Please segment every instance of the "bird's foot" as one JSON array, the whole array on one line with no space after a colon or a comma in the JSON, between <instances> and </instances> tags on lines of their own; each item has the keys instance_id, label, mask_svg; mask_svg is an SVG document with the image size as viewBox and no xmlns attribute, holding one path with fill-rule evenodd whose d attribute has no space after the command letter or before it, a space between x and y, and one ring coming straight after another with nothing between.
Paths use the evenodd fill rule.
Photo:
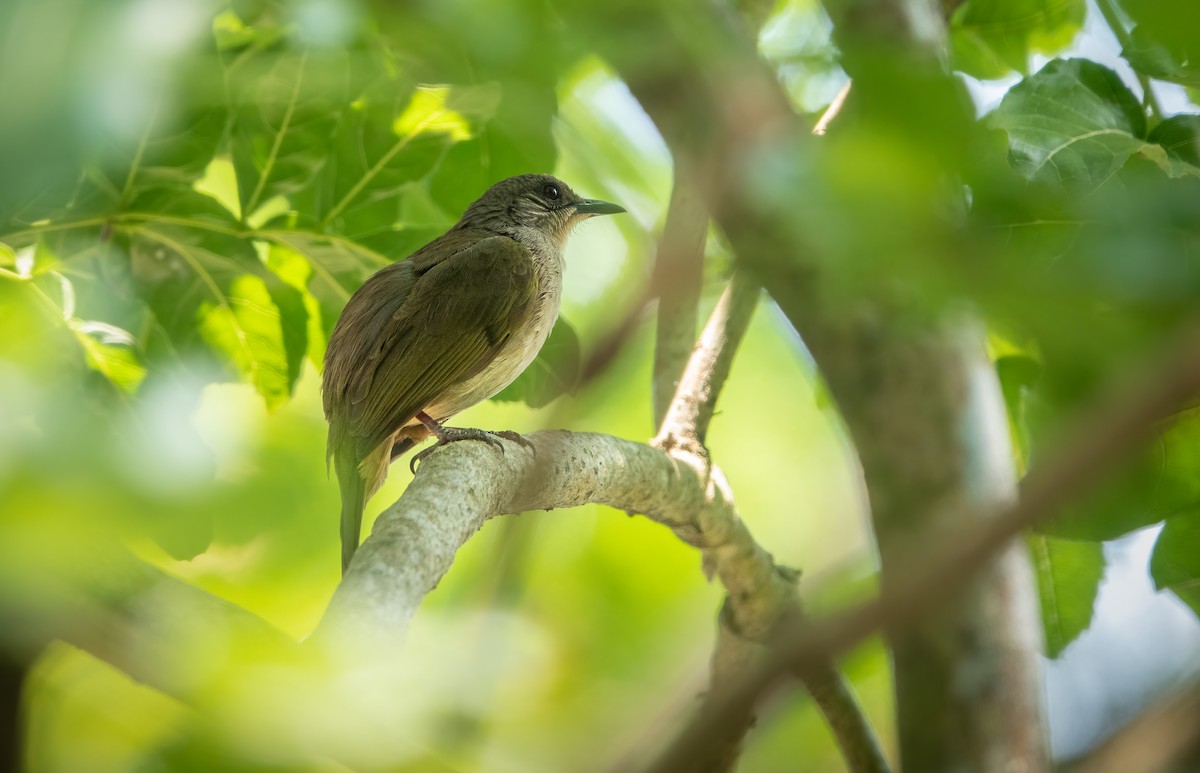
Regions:
<instances>
[{"instance_id":1,"label":"bird's foot","mask_svg":"<svg viewBox=\"0 0 1200 773\"><path fill-rule=\"evenodd\" d=\"M448 444L465 440L473 440L485 442L505 453L504 445L496 438L502 438L515 442L523 447L533 450L532 443L516 432L508 431L490 432L475 428L458 428L439 425L435 433L437 441L434 445L413 456L410 462L410 470L415 474L417 465L432 453L443 446Z\"/></svg>"}]
</instances>

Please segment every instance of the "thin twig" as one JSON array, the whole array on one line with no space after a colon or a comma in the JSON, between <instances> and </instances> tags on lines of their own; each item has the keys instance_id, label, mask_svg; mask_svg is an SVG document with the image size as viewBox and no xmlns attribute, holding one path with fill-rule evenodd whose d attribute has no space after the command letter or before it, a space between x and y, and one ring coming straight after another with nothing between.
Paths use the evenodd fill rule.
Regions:
<instances>
[{"instance_id":1,"label":"thin twig","mask_svg":"<svg viewBox=\"0 0 1200 773\"><path fill-rule=\"evenodd\" d=\"M852 82L847 82L834 98L812 129L812 134L819 136L823 136L832 122L839 114L851 90Z\"/></svg>"},{"instance_id":2,"label":"thin twig","mask_svg":"<svg viewBox=\"0 0 1200 773\"><path fill-rule=\"evenodd\" d=\"M659 433L653 444L666 450L688 445L693 446L692 451L703 454L702 448L720 391L728 377L737 348L748 326L760 294L760 287L743 272L735 271L728 286L720 298L697 343L663 419Z\"/></svg>"},{"instance_id":3,"label":"thin twig","mask_svg":"<svg viewBox=\"0 0 1200 773\"><path fill-rule=\"evenodd\" d=\"M656 427L660 427L677 387L695 340L698 301L700 297L707 215L686 159L676 158L672 192L663 232L658 247L652 284L658 291L657 333L653 377L653 405Z\"/></svg>"},{"instance_id":4,"label":"thin twig","mask_svg":"<svg viewBox=\"0 0 1200 773\"><path fill-rule=\"evenodd\" d=\"M895 574L906 579L881 596L819 624L791 624L777 637L768 660L716 708L698 717L648 770L660 772L689 770L719 750L717 740L725 727L736 726L758 698L791 673L814 673L822 664L882 629L896 640L945 603L995 555L1026 528L1059 512L1062 505L1095 485L1159 433L1163 421L1200 392L1200 324L1192 324L1154 367L1134 371L1145 376L1133 387L1121 383L1084 412L1065 442L1025 478L1018 503L989 519L960 518L964 525L942 539L926 535L915 541L906 565L912 570Z\"/></svg>"}]
</instances>

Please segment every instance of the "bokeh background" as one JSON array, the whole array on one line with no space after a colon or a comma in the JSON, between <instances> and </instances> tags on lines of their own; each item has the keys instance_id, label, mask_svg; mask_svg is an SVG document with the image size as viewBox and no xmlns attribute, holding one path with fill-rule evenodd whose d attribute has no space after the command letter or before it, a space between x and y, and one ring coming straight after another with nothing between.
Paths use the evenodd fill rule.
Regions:
<instances>
[{"instance_id":1,"label":"bokeh background","mask_svg":"<svg viewBox=\"0 0 1200 773\"><path fill-rule=\"evenodd\" d=\"M656 128L618 77L556 10L536 3L131 0L9 0L0 11L0 223L0 610L11 622L0 636L10 654L38 653L26 686L29 771L341 770L339 763L309 757L309 739L338 735L362 752L365 767L401 771L551 771L600 769L623 753L656 749L704 691L722 592L702 577L698 553L652 522L596 506L493 520L470 541L415 619L400 658L411 671L402 700L346 675L322 688L327 711L294 697L313 685L231 646L224 632L181 622L178 647L196 656L202 709L187 707L81 650L45 639L91 618L87 600L122 595L130 555L253 613L296 639L315 628L338 581L337 485L326 475L318 364L338 308L367 274L439 234L491 182L523 171L551 171L585 195L622 203L630 214L584 223L568 246L563 310L585 359L629 315L639 315L636 331L597 378L535 409L554 392L541 382L461 414L456 424L529 432L545 426L651 438L652 314L641 309L670 192L672 159ZM872 594L877 570L857 461L805 345L765 299L742 346L708 438L753 532L781 563L803 569L806 606L816 615ZM1166 511L1112 495L1108 510L1153 509L1130 529L1029 537L1041 569L1059 571L1070 619L1044 666L1052 746L1059 759L1079 755L1200 664L1200 623L1179 596L1157 589L1148 568ZM1137 230L1109 251L1072 252L1078 239L1038 213L1028 248L1019 229L986 248L1033 263L1043 296L1023 295L1030 277L970 290L996 317L993 354L1067 374L1046 388L1045 406L1068 405L1124 352L1144 346L1172 310L1193 304L1200 283L1193 230L1181 265L1117 261L1117 246L1156 250ZM1144 87L1097 5L1026 1L1018 22L976 18L1005 4L966 1L951 20L958 77L981 117L1053 57L1083 56L1113 70L1132 90ZM810 0L783 0L763 15L758 44L801 114L817 116L846 83L824 9ZM820 716L801 691L770 699L746 748L741 771L840 770L843 763ZM850 654L843 666L886 745L894 744L889 659L877 641ZM1196 227L1195 188L1139 190L1134 174L1120 193L1122 211L1149 219L1169 206ZM702 314L712 306L730 272L730 250L714 228L707 240ZM1199 112L1186 76L1153 80L1162 115ZM907 150L892 139L860 149L904 190ZM931 260L917 284L934 305L960 290ZM411 475L400 463L368 507L367 524L400 494ZM862 242L870 224L828 219L821 242ZM1078 325L1077 309L1117 308L1098 329ZM845 293L871 283L866 261L848 266ZM1102 214L1117 194L1106 187L1086 202ZM143 599L125 610L132 620L167 603ZM1018 333L1010 322L1026 312L1037 321ZM1010 210L1037 209L1024 189ZM843 180L839 201L853 199L855 183ZM833 184L824 168L807 179Z\"/></svg>"}]
</instances>

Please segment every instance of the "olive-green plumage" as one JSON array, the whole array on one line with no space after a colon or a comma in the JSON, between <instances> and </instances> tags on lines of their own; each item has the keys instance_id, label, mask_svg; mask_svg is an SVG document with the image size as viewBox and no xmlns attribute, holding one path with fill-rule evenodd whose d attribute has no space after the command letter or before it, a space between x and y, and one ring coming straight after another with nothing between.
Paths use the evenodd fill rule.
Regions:
<instances>
[{"instance_id":1,"label":"olive-green plumage","mask_svg":"<svg viewBox=\"0 0 1200 773\"><path fill-rule=\"evenodd\" d=\"M364 504L382 484L390 460L437 430L440 443L462 437L440 427L440 422L504 389L533 360L557 318L561 292L562 248L572 227L587 216L624 211L615 205L580 198L561 182L547 175L523 175L499 182L471 205L452 229L405 260L384 268L369 278L347 303L329 340L323 374L324 412L329 423L328 456L333 461L342 495L341 535L343 572L357 547Z\"/></svg>"}]
</instances>

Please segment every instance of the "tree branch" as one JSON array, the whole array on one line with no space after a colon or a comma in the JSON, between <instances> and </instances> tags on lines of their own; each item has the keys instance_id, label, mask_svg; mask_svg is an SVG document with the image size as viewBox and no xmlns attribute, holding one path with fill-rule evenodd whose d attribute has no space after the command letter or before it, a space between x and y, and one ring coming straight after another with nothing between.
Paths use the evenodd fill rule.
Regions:
<instances>
[{"instance_id":1,"label":"tree branch","mask_svg":"<svg viewBox=\"0 0 1200 773\"><path fill-rule=\"evenodd\" d=\"M344 629L378 638L400 638L419 603L449 568L456 551L487 519L496 515L571 507L593 503L642 514L673 529L683 540L711 552L717 572L730 586L756 589L760 595L790 592L790 584L754 570L770 557L756 544L722 489L670 455L647 445L600 434L541 431L527 436L537 455L505 440L505 454L477 443L456 443L437 451L426 460L402 496L378 518L370 537L363 543L318 629L318 635ZM746 625L756 628L751 615Z\"/></svg>"},{"instance_id":2,"label":"tree branch","mask_svg":"<svg viewBox=\"0 0 1200 773\"><path fill-rule=\"evenodd\" d=\"M716 305L693 352L654 444L711 481L731 504L732 498L720 469L711 463L704 441L720 392L730 372L735 352L748 327L762 290L743 272L737 271ZM745 554L745 571L729 572L707 549L704 555L705 573L719 575L729 594L722 609L713 660L711 689L702 713L736 686L746 670L762 657L763 643L786 618L799 618L801 611L795 588L798 572L776 565L771 557L759 549ZM819 673L805 674L808 690L830 723L851 771L877 773L889 770L878 740L844 679L830 661ZM725 727L719 743L701 769L708 771L724 771L733 769L747 732L755 720L751 706ZM743 578L759 578L757 585L744 583ZM787 582L781 588L779 577Z\"/></svg>"},{"instance_id":3,"label":"tree branch","mask_svg":"<svg viewBox=\"0 0 1200 773\"><path fill-rule=\"evenodd\" d=\"M1099 746L1076 764L1069 765L1067 769L1075 773L1120 773L1135 770L1145 773L1154 773L1195 769L1200 763L1200 684L1193 683L1186 688L1173 690L1114 733Z\"/></svg>"},{"instance_id":4,"label":"tree branch","mask_svg":"<svg viewBox=\"0 0 1200 773\"><path fill-rule=\"evenodd\" d=\"M743 274L737 273L723 292L687 362L672 399L661 418L659 432L652 445L674 455L724 492L727 488L722 471L711 464L704 441L718 398L731 370L733 358L747 329L760 292ZM741 672L762 657L760 640L770 633L788 611L797 607L795 600L776 596L780 604L758 617L757 626L748 632L743 629L741 608L753 594L726 583L729 594L721 611L712 661L710 689L702 711L736 685ZM728 727L722 745L705 764L704 773L722 773L735 767L747 733L756 720L753 712L749 711ZM794 583L799 574L782 570L768 557L769 566L758 566L757 570L780 575ZM711 578L714 571L711 554L704 553L705 574ZM761 565L761 555L754 555Z\"/></svg>"}]
</instances>

